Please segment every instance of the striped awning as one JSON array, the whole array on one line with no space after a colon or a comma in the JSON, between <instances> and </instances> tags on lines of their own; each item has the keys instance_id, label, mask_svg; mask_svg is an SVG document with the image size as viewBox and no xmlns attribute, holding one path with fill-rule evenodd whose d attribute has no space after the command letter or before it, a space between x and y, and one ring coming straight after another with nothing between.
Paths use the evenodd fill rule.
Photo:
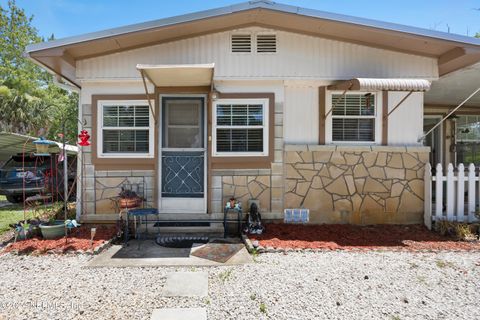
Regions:
<instances>
[{"instance_id":1,"label":"striped awning","mask_svg":"<svg viewBox=\"0 0 480 320\"><path fill-rule=\"evenodd\" d=\"M411 91L424 92L429 90L431 85L430 81L423 79L415 79L375 78L356 78L349 80L345 81L332 85L328 86L328 90L342 90L365 91Z\"/></svg>"}]
</instances>

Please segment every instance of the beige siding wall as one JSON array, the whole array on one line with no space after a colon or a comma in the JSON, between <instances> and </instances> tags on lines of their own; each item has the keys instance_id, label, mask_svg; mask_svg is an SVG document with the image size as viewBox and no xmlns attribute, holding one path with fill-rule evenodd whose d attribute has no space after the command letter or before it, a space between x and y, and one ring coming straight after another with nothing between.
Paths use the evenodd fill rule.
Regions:
<instances>
[{"instance_id":1,"label":"beige siding wall","mask_svg":"<svg viewBox=\"0 0 480 320\"><path fill-rule=\"evenodd\" d=\"M317 83L313 83L309 84L286 84L285 89L285 139L285 143L292 144L317 144L319 136L319 91Z\"/></svg>"},{"instance_id":2,"label":"beige siding wall","mask_svg":"<svg viewBox=\"0 0 480 320\"><path fill-rule=\"evenodd\" d=\"M215 63L215 79L302 79L335 80L357 77L370 77L389 78L396 77L436 79L438 75L436 59L418 56L365 46L282 31L276 31L278 39L278 54L230 54L230 37L232 32L228 31L196 37L110 55L77 61L77 79L115 79L138 78L139 74L135 67L138 63L153 64L170 64ZM272 30L254 27L237 30L239 32L267 32Z\"/></svg>"},{"instance_id":3,"label":"beige siding wall","mask_svg":"<svg viewBox=\"0 0 480 320\"><path fill-rule=\"evenodd\" d=\"M421 144L418 140L423 134L423 101L424 93L419 92L411 94L389 117L388 122L388 145L410 145ZM390 112L409 92L389 92L388 99L389 104L388 109Z\"/></svg>"}]
</instances>

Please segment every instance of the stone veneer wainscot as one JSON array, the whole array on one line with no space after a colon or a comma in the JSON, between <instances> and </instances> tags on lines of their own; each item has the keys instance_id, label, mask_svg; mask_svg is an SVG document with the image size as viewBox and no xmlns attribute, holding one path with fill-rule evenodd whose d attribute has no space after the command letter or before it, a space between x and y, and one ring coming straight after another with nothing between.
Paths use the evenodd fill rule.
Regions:
<instances>
[{"instance_id":1,"label":"stone veneer wainscot","mask_svg":"<svg viewBox=\"0 0 480 320\"><path fill-rule=\"evenodd\" d=\"M286 145L284 158L285 170L285 189L284 198L285 208L310 208L310 223L342 223L363 224L394 223L403 224L423 222L424 183L424 166L429 160L430 149L426 147L366 146L335 146L303 145Z\"/></svg>"}]
</instances>

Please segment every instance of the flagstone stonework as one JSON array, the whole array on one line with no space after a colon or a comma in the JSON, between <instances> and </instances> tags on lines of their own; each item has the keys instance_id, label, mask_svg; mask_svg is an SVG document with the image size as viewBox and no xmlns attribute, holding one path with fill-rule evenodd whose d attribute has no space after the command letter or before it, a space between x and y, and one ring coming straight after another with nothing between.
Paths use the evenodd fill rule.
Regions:
<instances>
[{"instance_id":1,"label":"flagstone stonework","mask_svg":"<svg viewBox=\"0 0 480 320\"><path fill-rule=\"evenodd\" d=\"M391 223L422 223L423 219L424 185L424 166L429 160L429 148L416 147L361 146L355 147L335 146L287 145L285 149L284 163L285 169L285 192L284 196L285 208L310 208L310 223L341 223L364 224Z\"/></svg>"}]
</instances>

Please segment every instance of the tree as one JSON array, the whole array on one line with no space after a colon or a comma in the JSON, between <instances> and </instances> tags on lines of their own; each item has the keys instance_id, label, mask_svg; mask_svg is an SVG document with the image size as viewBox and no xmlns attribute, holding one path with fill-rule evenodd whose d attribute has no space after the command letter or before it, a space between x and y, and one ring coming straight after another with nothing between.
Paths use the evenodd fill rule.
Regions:
<instances>
[{"instance_id":1,"label":"tree","mask_svg":"<svg viewBox=\"0 0 480 320\"><path fill-rule=\"evenodd\" d=\"M66 137L72 144L76 140L77 124L78 95L73 92L69 92L54 85L52 75L39 67L23 56L26 45L43 41L38 32L32 25L33 17L28 17L23 10L17 6L14 0L10 0L5 8L0 5L0 115L0 131L6 131L27 134L36 136L40 130L44 131L46 136L51 139L57 139L57 134L61 132L62 126L62 121L66 120ZM53 40L53 36L48 39Z\"/></svg>"}]
</instances>

